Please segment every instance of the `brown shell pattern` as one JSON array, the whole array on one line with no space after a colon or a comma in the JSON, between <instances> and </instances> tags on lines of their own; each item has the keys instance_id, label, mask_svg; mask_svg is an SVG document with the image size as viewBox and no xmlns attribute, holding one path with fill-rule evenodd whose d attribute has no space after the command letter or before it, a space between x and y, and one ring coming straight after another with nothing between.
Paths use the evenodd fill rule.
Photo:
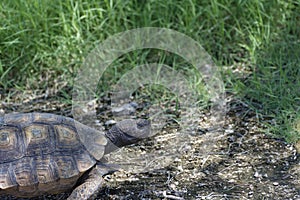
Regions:
<instances>
[{"instance_id":1,"label":"brown shell pattern","mask_svg":"<svg viewBox=\"0 0 300 200\"><path fill-rule=\"evenodd\" d=\"M0 193L9 193L16 196L30 197L45 193L57 193L64 191L73 187L79 177L96 163L96 159L89 153L92 151L87 149L82 142L84 140L89 140L83 131L91 132L91 130L83 125L80 129L80 134L77 130L73 119L56 115L44 113L32 113L28 114L10 114L0 118ZM102 157L104 152L104 147L106 143L106 139L102 135L99 143L94 148L97 157Z\"/></svg>"}]
</instances>

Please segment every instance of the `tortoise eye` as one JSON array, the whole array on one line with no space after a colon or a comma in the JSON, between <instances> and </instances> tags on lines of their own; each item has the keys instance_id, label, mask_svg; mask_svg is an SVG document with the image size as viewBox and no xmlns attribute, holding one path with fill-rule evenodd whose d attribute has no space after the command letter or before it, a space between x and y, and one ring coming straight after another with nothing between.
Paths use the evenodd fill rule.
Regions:
<instances>
[{"instance_id":1,"label":"tortoise eye","mask_svg":"<svg viewBox=\"0 0 300 200\"><path fill-rule=\"evenodd\" d=\"M145 127L150 126L151 123L150 120L143 119L139 119L137 123L137 127L140 129Z\"/></svg>"},{"instance_id":2,"label":"tortoise eye","mask_svg":"<svg viewBox=\"0 0 300 200\"><path fill-rule=\"evenodd\" d=\"M5 145L9 144L10 140L9 138L9 134L7 132L3 132L1 133L0 134L0 145Z\"/></svg>"}]
</instances>

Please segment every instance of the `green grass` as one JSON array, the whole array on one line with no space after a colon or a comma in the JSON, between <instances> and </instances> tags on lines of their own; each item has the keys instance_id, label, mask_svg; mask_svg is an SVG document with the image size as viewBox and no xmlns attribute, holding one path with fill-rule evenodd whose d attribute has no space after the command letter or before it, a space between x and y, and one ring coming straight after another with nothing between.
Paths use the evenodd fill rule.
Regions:
<instances>
[{"instance_id":1,"label":"green grass","mask_svg":"<svg viewBox=\"0 0 300 200\"><path fill-rule=\"evenodd\" d=\"M127 30L140 27L162 27L174 29L191 37L200 43L208 52L222 71L227 91L248 104L262 116L269 116L276 120L275 124L268 124L271 132L290 141L297 141L300 136L294 129L294 122L300 118L299 111L299 93L300 83L299 79L300 35L300 3L296 0L253 1L239 0L226 0L198 1L194 0L176 1L155 0L143 1L134 0L130 1L115 0L91 1L84 0L74 1L3 0L0 4L0 90L9 97L12 90L40 89L44 90L53 86L55 82L66 81L71 85L78 69L86 56L97 44L114 34ZM132 65L136 63L146 63L150 59L156 60L157 56L163 54L157 61L177 67L183 61L174 61L174 56L164 59L170 55L163 52L136 51L131 53L127 58L120 58L119 63L124 59L128 65L123 64L120 69L112 66L111 72L118 77ZM236 76L232 69L240 69L241 73L248 70L251 74L246 78ZM68 96L66 90L63 96Z\"/></svg>"}]
</instances>

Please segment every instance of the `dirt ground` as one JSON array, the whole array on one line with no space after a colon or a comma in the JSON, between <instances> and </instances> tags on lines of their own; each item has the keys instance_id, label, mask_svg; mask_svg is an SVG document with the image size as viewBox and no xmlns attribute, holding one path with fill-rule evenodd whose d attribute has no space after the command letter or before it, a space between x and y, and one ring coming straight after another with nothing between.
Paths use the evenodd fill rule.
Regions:
<instances>
[{"instance_id":1,"label":"dirt ground","mask_svg":"<svg viewBox=\"0 0 300 200\"><path fill-rule=\"evenodd\" d=\"M171 149L179 150L179 146L167 144L172 143L172 136L176 134L176 128L167 128L160 134L137 144L123 149L124 155L135 155L139 154L142 159L145 151L159 157L158 163L163 163L162 166L157 165L141 170L142 167L135 169L138 161L144 162L140 159L133 162L125 169L110 175L105 176L106 184L98 195L96 199L172 199L176 200L189 199L209 199L213 200L228 199L300 199L300 166L299 157L294 146L283 141L264 134L262 126L255 114L242 104L237 102L231 102L223 130L219 133L208 143L206 129L201 129L190 135L187 143L180 149L180 153L169 156L163 151ZM48 101L35 102L34 107L31 103L22 105L2 103L1 108L4 113L15 112L43 111L70 116L70 108L55 102ZM54 195L47 195L31 199L66 199L69 193ZM108 160L118 161L118 152L110 158L108 154ZM10 196L1 196L1 199L17 199Z\"/></svg>"}]
</instances>

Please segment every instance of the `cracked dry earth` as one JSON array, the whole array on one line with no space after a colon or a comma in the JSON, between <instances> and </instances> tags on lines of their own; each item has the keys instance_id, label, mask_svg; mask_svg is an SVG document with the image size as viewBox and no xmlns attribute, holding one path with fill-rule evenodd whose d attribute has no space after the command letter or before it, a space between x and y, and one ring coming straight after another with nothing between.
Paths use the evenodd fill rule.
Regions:
<instances>
[{"instance_id":1,"label":"cracked dry earth","mask_svg":"<svg viewBox=\"0 0 300 200\"><path fill-rule=\"evenodd\" d=\"M137 172L132 165L127 168L129 170L122 170L113 174L105 176L106 184L97 196L97 199L171 199L179 200L186 199L278 199L286 200L289 199L300 199L300 168L299 157L294 146L283 141L264 134L262 130L263 128L258 121L254 113L248 110L241 104L236 103L231 108L227 115L223 133L210 142L209 144L205 138L207 133L201 131L190 136L190 139L182 153L174 157L165 165L141 172ZM142 155L146 152L152 152L157 155L163 155L166 147L169 148L168 143L172 143L171 135L176 133L176 129L168 128L160 134L150 139L129 147L123 149L129 156ZM31 199L65 199L69 193L54 195L47 195ZM1 196L1 199L17 199L10 196ZM118 161L118 153L112 156L114 161ZM197 125L202 126L201 121Z\"/></svg>"}]
</instances>

